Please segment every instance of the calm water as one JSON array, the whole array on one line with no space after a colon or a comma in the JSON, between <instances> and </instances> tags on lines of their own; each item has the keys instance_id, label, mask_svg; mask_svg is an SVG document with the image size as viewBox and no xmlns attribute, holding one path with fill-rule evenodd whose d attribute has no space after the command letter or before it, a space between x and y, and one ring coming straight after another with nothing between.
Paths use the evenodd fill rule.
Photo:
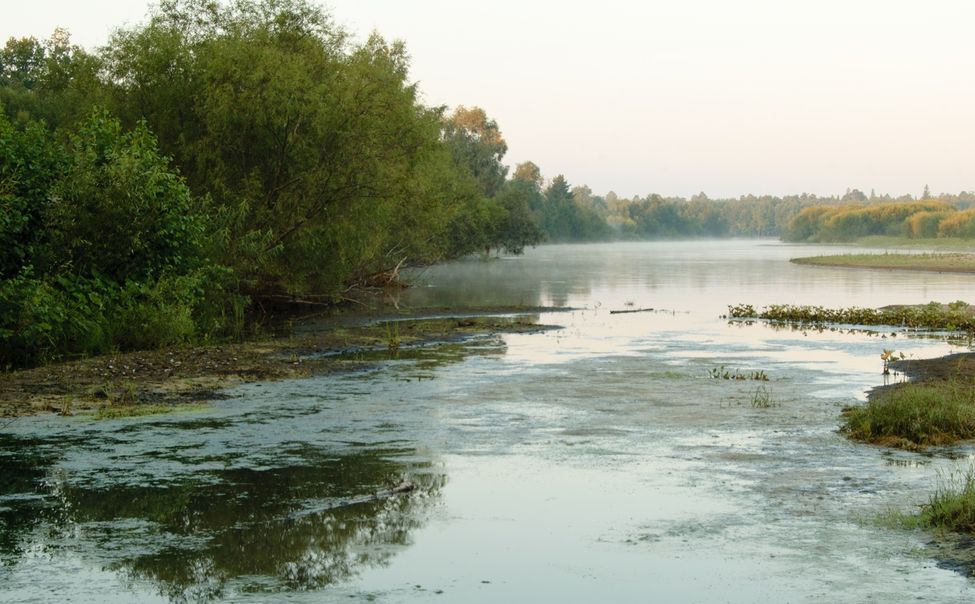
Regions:
<instances>
[{"instance_id":1,"label":"calm water","mask_svg":"<svg viewBox=\"0 0 975 604\"><path fill-rule=\"evenodd\" d=\"M873 520L888 509L909 510L924 502L942 476L967 467L975 458L969 445L924 456L850 443L836 432L842 407L862 401L866 390L881 383L881 349L894 348L918 359L967 349L967 343L893 330L804 332L721 320L728 304L800 303L871 306L971 299L975 276L794 267L788 257L836 251L754 241L545 246L518 258L457 263L423 270L397 303L411 306L557 305L576 309L538 317L564 328L540 334L482 338L463 348L390 361L367 374L248 385L207 409L160 417L97 422L82 418L22 418L0 432L0 602L207 602L211 601L298 602L593 602L972 602L975 580L943 564L924 533L885 528ZM712 368L766 372L769 383L711 379ZM419 486L411 496L374 500L367 495L406 478ZM770 409L751 406L757 392L772 399ZM610 314L632 308L653 308L652 313Z\"/></svg>"}]
</instances>

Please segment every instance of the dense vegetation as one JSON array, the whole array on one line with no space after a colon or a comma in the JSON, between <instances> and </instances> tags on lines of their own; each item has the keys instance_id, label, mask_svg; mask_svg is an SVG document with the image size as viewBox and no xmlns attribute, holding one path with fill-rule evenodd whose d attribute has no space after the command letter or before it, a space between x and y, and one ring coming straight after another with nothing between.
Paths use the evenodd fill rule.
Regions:
<instances>
[{"instance_id":1,"label":"dense vegetation","mask_svg":"<svg viewBox=\"0 0 975 604\"><path fill-rule=\"evenodd\" d=\"M934 302L918 306L889 306L877 309L856 307L842 308L783 304L766 306L759 312L752 305L744 304L729 306L728 317L742 319L763 319L776 322L816 325L823 324L878 325L900 326L913 329L960 331L971 333L975 332L975 308L962 300L946 304Z\"/></svg>"},{"instance_id":2,"label":"dense vegetation","mask_svg":"<svg viewBox=\"0 0 975 604\"><path fill-rule=\"evenodd\" d=\"M805 208L796 215L782 233L782 238L788 241L805 242L847 242L871 236L891 236L911 239L956 238L969 239L975 237L975 208L961 209L944 201L925 200L916 202L883 203L879 204L819 205Z\"/></svg>"},{"instance_id":3,"label":"dense vegetation","mask_svg":"<svg viewBox=\"0 0 975 604\"><path fill-rule=\"evenodd\" d=\"M539 242L653 238L778 235L813 206L850 201L806 195L712 200L701 194L690 198L599 196L559 175L547 180L532 161L517 165L510 175L503 160L508 148L498 124L479 107L428 107L420 103L403 44L374 35L358 43L310 0L161 0L146 23L118 30L104 47L92 52L73 45L63 29L46 40L10 38L0 52L0 366L24 365L68 355L165 345L239 334L255 301L283 299L335 303L355 287L387 283L402 265L428 263L472 253L518 252ZM968 233L963 211L931 206L945 232Z\"/></svg>"},{"instance_id":4,"label":"dense vegetation","mask_svg":"<svg viewBox=\"0 0 975 604\"><path fill-rule=\"evenodd\" d=\"M459 108L452 113L423 106L408 79L405 48L375 36L356 44L320 10L305 0L240 0L221 7L202 0L163 1L146 24L119 31L96 55L72 45L62 30L43 43L31 38L8 40L0 58L0 365L23 365L68 354L165 345L240 331L248 301L273 296L305 296L333 302L351 287L379 278L406 262L423 263L494 247L517 252L543 238L529 207L538 188L506 179L502 158L507 148L497 126L482 110Z\"/></svg>"}]
</instances>

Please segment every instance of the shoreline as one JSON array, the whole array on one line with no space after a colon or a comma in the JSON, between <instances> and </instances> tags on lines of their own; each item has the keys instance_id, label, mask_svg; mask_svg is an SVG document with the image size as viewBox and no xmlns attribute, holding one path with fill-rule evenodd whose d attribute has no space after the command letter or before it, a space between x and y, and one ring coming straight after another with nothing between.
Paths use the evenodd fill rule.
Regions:
<instances>
[{"instance_id":1,"label":"shoreline","mask_svg":"<svg viewBox=\"0 0 975 604\"><path fill-rule=\"evenodd\" d=\"M975 254L956 252L937 253L884 253L828 255L791 258L790 262L797 265L839 268L893 270L967 274L975 274Z\"/></svg>"},{"instance_id":2,"label":"shoreline","mask_svg":"<svg viewBox=\"0 0 975 604\"><path fill-rule=\"evenodd\" d=\"M245 383L294 379L361 370L414 351L463 343L507 333L537 333L561 328L538 323L540 312L560 312L566 308L521 308L466 309L449 312L428 308L415 314L380 317L364 315L300 327L300 333L230 343L127 352L56 363L0 373L0 419L52 413L68 416L79 412L106 418L164 413L227 398L221 391Z\"/></svg>"}]
</instances>

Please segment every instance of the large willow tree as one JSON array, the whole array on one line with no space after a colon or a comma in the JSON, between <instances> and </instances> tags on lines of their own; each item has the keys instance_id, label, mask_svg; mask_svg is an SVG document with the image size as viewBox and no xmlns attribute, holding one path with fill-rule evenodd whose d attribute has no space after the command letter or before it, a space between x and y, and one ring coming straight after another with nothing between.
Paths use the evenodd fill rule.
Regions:
<instances>
[{"instance_id":1,"label":"large willow tree","mask_svg":"<svg viewBox=\"0 0 975 604\"><path fill-rule=\"evenodd\" d=\"M237 269L251 291L336 291L357 277L397 265L402 260L433 260L445 249L446 228L463 199L477 193L468 176L455 169L449 152L441 142L442 112L419 104L415 87L408 80L408 59L401 43L388 43L376 35L357 45L316 6L305 0L237 0L224 5L206 0L171 0L162 2L146 24L117 32L103 55L115 111L130 124L144 118L197 194L209 195L215 258Z\"/></svg>"}]
</instances>

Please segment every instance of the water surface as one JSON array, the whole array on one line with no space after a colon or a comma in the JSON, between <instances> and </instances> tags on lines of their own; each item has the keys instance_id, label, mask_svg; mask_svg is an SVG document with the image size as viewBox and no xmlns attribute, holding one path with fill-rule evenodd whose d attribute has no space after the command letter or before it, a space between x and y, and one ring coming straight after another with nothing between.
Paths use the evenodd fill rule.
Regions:
<instances>
[{"instance_id":1,"label":"water surface","mask_svg":"<svg viewBox=\"0 0 975 604\"><path fill-rule=\"evenodd\" d=\"M882 383L880 351L891 347L917 359L967 349L967 342L894 329L806 331L722 320L729 303L789 303L874 306L969 299L975 276L798 267L788 257L842 251L838 248L802 248L762 240L545 246L513 259L463 261L420 271L398 304L412 306L555 305L575 309L539 317L565 328L540 334L478 339L465 353L437 360L392 360L364 374L242 386L204 412L97 422L82 418L43 417L18 420L0 433L0 601L238 601L529 602L654 601L709 602L971 602L975 581L940 563L924 533L886 528L873 520L887 509L911 510L925 501L941 474L966 467L974 455L967 445L925 456L851 443L837 433L841 408L862 401L868 389ZM770 382L712 379L709 372L716 368L768 374ZM370 497L405 478L418 487L407 497ZM761 388L773 406L752 407ZM639 308L654 311L620 314L609 311Z\"/></svg>"}]
</instances>

